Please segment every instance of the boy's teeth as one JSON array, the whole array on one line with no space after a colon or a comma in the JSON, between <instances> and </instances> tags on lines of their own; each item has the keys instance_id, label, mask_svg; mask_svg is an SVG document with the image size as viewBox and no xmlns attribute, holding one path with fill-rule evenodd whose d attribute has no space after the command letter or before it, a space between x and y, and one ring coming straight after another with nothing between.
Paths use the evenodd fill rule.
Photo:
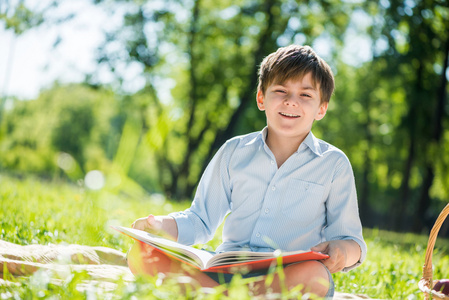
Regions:
<instances>
[{"instance_id":1,"label":"boy's teeth","mask_svg":"<svg viewBox=\"0 0 449 300\"><path fill-rule=\"evenodd\" d=\"M300 117L298 115L290 114L281 112L280 114L288 117Z\"/></svg>"}]
</instances>

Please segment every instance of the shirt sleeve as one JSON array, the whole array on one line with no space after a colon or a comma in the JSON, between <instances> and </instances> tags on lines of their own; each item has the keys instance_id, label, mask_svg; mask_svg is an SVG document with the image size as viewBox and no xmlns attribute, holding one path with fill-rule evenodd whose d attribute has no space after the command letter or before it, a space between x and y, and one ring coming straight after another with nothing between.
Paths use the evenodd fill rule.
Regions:
<instances>
[{"instance_id":1,"label":"shirt sleeve","mask_svg":"<svg viewBox=\"0 0 449 300\"><path fill-rule=\"evenodd\" d=\"M230 211L230 196L231 192L228 168L232 147L228 141L219 149L207 167L202 176L198 185L194 199L190 208L184 211L170 214L176 221L178 229L178 242L187 245L192 245L200 243L205 243L212 239L218 227L223 221L225 217Z\"/></svg>"},{"instance_id":2,"label":"shirt sleeve","mask_svg":"<svg viewBox=\"0 0 449 300\"><path fill-rule=\"evenodd\" d=\"M327 241L334 240L354 240L360 246L361 252L361 256L358 262L351 266L345 268L341 271L346 272L360 265L365 259L367 251L367 247L362 234L362 227L359 215L356 191L353 171L349 161L343 153L337 162L333 179L331 185L329 195L326 204L326 209L327 225L324 230L324 236Z\"/></svg>"}]
</instances>

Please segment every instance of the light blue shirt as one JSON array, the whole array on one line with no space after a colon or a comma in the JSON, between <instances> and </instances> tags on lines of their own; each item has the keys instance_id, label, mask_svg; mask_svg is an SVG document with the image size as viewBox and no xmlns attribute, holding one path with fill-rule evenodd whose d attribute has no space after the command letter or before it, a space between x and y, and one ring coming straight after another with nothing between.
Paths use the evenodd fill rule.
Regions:
<instances>
[{"instance_id":1,"label":"light blue shirt","mask_svg":"<svg viewBox=\"0 0 449 300\"><path fill-rule=\"evenodd\" d=\"M256 132L230 139L220 148L206 169L200 181L191 207L185 211L169 214L176 219L178 230L178 242L189 245L206 242L212 239L217 228L227 216L223 229L222 244L217 248L217 252L237 250L264 251L272 251L279 249L284 251L307 250L323 241L351 239L357 242L361 249L361 258L358 263L343 271L349 270L359 265L366 257L366 245L363 239L353 173L349 160L341 150L317 138L310 132L294 154L278 168L275 158L265 141L267 127L260 132Z\"/></svg>"}]
</instances>

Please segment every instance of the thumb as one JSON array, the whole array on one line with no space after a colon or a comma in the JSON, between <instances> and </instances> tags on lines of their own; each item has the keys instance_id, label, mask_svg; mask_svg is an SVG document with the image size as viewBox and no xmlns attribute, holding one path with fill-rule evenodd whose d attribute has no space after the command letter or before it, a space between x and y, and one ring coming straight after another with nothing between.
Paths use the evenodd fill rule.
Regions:
<instances>
[{"instance_id":1,"label":"thumb","mask_svg":"<svg viewBox=\"0 0 449 300\"><path fill-rule=\"evenodd\" d=\"M313 251L319 252L326 253L328 249L329 242L324 242L322 243L321 243L311 248L312 252Z\"/></svg>"},{"instance_id":2,"label":"thumb","mask_svg":"<svg viewBox=\"0 0 449 300\"><path fill-rule=\"evenodd\" d=\"M161 229L161 225L160 222L157 221L154 215L150 214L147 218L147 221L149 225L149 227L155 230L157 230Z\"/></svg>"}]
</instances>

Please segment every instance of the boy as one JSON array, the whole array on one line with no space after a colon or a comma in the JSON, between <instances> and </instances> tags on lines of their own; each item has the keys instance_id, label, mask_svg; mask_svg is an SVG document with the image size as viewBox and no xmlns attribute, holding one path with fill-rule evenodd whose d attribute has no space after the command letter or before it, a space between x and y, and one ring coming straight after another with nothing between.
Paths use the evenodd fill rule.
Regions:
<instances>
[{"instance_id":1,"label":"boy","mask_svg":"<svg viewBox=\"0 0 449 300\"><path fill-rule=\"evenodd\" d=\"M366 257L366 245L362 236L362 229L358 213L355 185L351 165L343 152L325 142L315 138L311 132L313 122L324 118L334 87L334 78L330 68L310 47L293 45L279 49L265 58L260 66L258 89L256 99L258 108L266 113L267 125L262 131L229 139L219 150L206 169L200 181L191 207L185 211L163 216L150 216L136 220L133 224L133 228L151 231L163 230L180 243L189 245L208 242L227 215L223 230L223 243L217 248L217 252L236 250L271 251L278 249L286 251L310 249L328 254L329 258L322 261L308 261L284 266L285 284L289 289L301 284L304 292L311 292L322 297L332 298L334 292L331 273L349 270L359 265ZM163 273L187 273L203 287L213 287L219 285L217 275L196 270L187 270L174 261L156 251L148 251L145 262L130 259L129 264L132 271L152 274ZM251 287L255 294L267 293L264 278ZM277 294L282 290L277 273L269 289ZM130 250L131 257L140 252L136 245ZM245 277L267 274L258 272ZM226 282L233 275L225 277Z\"/></svg>"}]
</instances>

